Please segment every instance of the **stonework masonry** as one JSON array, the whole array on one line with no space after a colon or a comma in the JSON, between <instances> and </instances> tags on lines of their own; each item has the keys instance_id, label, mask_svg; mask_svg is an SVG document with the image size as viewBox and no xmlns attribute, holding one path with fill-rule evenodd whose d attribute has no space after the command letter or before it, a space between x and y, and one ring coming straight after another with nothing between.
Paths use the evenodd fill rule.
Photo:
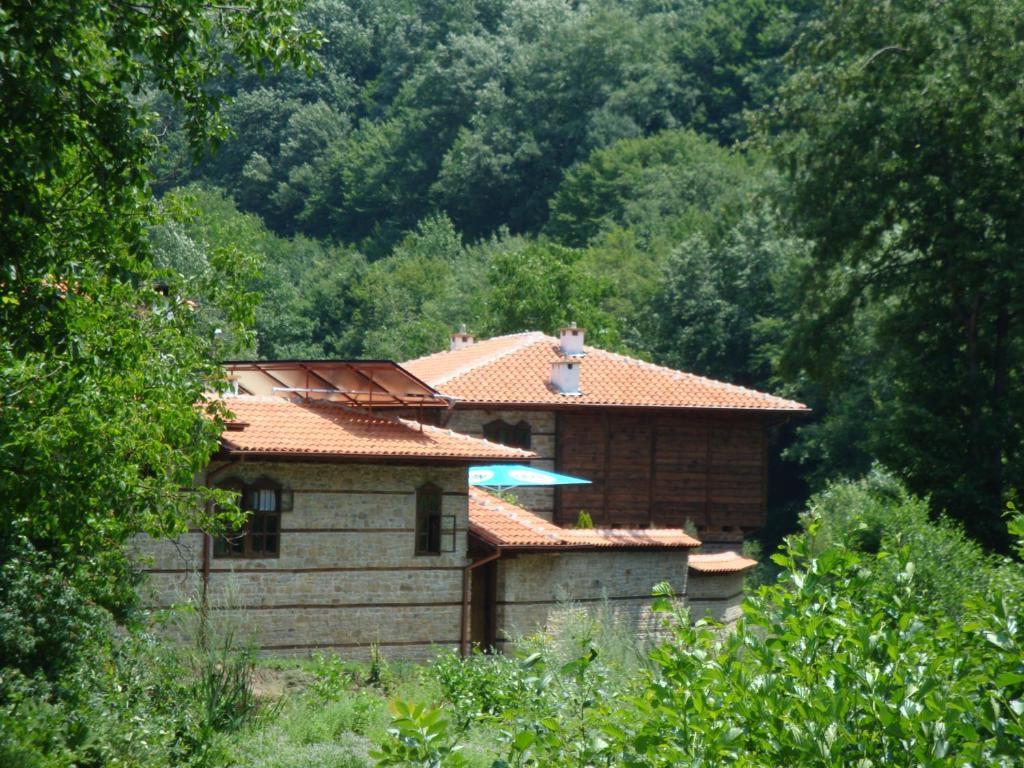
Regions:
<instances>
[{"instance_id":1,"label":"stonework masonry","mask_svg":"<svg viewBox=\"0 0 1024 768\"><path fill-rule=\"evenodd\" d=\"M697 620L708 617L724 624L734 623L741 615L740 605L744 596L744 573L691 573L689 577L687 598L692 619Z\"/></svg>"},{"instance_id":2,"label":"stonework masonry","mask_svg":"<svg viewBox=\"0 0 1024 768\"><path fill-rule=\"evenodd\" d=\"M499 648L511 638L531 633L556 621L560 611L572 604L589 611L606 606L612 616L630 626L641 639L651 639L660 636L660 619L651 613L651 589L657 582L668 581L680 598L687 593L687 550L621 550L577 551L525 554L498 560L496 596L496 618Z\"/></svg>"},{"instance_id":3,"label":"stonework masonry","mask_svg":"<svg viewBox=\"0 0 1024 768\"><path fill-rule=\"evenodd\" d=\"M228 467L214 463L208 470L214 484L237 478L247 483L265 476L294 491L293 510L281 514L280 557L256 559L211 558L208 595L212 618L244 626L261 649L274 653L306 653L317 648L362 656L374 642L392 657L424 658L442 647L457 648L460 629L462 569L467 563L467 476L465 467L247 462ZM196 532L172 542L138 538L135 549L149 575L142 599L156 609L196 599L202 585L200 574L204 537ZM415 555L415 488L429 482L443 488L442 513L454 517L455 536L454 551L432 556Z\"/></svg>"},{"instance_id":4,"label":"stonework masonry","mask_svg":"<svg viewBox=\"0 0 1024 768\"><path fill-rule=\"evenodd\" d=\"M251 559L211 558L207 595L211 621L240 627L265 653L305 655L320 648L359 658L376 642L389 657L426 659L442 648L459 647L463 569L467 564L467 475L465 467L254 462L210 466L211 484L267 477L294 491L293 510L281 514L280 556L275 558ZM726 623L739 616L743 574L687 575L687 550L613 550L508 554L497 561L495 617L500 648L507 638L537 631L554 620L567 602L589 611L603 606L645 638L658 635L659 621L650 611L652 585L667 580L690 605L694 619L709 614ZM190 533L170 542L138 537L134 550L149 576L141 592L144 604L156 609L198 600L202 590L203 534ZM455 551L433 556L415 555L415 488L429 482L443 488L442 512L455 518ZM502 414L509 418L522 417L543 428L550 413ZM481 425L497 417L495 412L456 412L454 416L473 416Z\"/></svg>"}]
</instances>

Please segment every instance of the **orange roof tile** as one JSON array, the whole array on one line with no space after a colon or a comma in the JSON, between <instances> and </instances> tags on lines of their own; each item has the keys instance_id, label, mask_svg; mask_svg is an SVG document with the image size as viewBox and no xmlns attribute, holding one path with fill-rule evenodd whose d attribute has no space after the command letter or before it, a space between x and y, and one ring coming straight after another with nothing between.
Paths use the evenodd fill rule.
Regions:
<instances>
[{"instance_id":1,"label":"orange roof tile","mask_svg":"<svg viewBox=\"0 0 1024 768\"><path fill-rule=\"evenodd\" d=\"M468 403L483 405L511 405L608 406L795 411L808 410L803 404L750 389L667 368L585 345L585 356L572 359L580 360L580 395L559 394L549 383L552 362L563 359L558 339L536 332L529 332L487 339L458 350L437 353L403 363L403 367L444 394L456 397Z\"/></svg>"},{"instance_id":2,"label":"orange roof tile","mask_svg":"<svg viewBox=\"0 0 1024 768\"><path fill-rule=\"evenodd\" d=\"M733 551L727 551L719 553L707 554L696 553L690 555L688 562L690 570L703 574L728 573L742 572L754 567L758 564L756 560L744 557Z\"/></svg>"},{"instance_id":3,"label":"orange roof tile","mask_svg":"<svg viewBox=\"0 0 1024 768\"><path fill-rule=\"evenodd\" d=\"M575 549L608 548L685 548L700 546L700 542L679 529L564 529L527 510L506 501L478 487L469 487L469 531L492 545L502 549L532 549L536 548Z\"/></svg>"},{"instance_id":4,"label":"orange roof tile","mask_svg":"<svg viewBox=\"0 0 1024 768\"><path fill-rule=\"evenodd\" d=\"M417 422L358 411L335 403L323 401L299 401L270 396L237 396L228 398L223 402L234 417L221 437L223 448L229 453L389 458L394 457L410 457L430 459L496 460L519 460L536 456L531 452L507 447L440 428L422 425Z\"/></svg>"}]
</instances>

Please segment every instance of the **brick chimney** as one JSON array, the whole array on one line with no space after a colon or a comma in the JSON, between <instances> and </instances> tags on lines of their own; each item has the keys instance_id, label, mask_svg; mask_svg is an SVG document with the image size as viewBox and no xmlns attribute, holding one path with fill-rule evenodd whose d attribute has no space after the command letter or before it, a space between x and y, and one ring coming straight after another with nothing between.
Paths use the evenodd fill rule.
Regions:
<instances>
[{"instance_id":1,"label":"brick chimney","mask_svg":"<svg viewBox=\"0 0 1024 768\"><path fill-rule=\"evenodd\" d=\"M461 324L459 332L450 334L450 350L457 350L474 345L475 340L473 336L467 332L465 324Z\"/></svg>"},{"instance_id":2,"label":"brick chimney","mask_svg":"<svg viewBox=\"0 0 1024 768\"><path fill-rule=\"evenodd\" d=\"M550 382L558 393L564 395L580 395L580 375L581 359L561 359L552 362L551 377Z\"/></svg>"},{"instance_id":3,"label":"brick chimney","mask_svg":"<svg viewBox=\"0 0 1024 768\"><path fill-rule=\"evenodd\" d=\"M585 334L585 330L577 327L574 321L567 327L560 328L560 346L562 354L569 356L581 356L585 355L583 347Z\"/></svg>"}]
</instances>

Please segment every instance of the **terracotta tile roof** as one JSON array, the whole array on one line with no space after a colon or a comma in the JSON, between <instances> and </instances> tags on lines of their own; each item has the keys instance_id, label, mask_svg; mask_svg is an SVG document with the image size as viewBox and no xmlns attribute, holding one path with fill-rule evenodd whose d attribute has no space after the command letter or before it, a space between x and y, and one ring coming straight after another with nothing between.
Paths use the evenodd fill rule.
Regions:
<instances>
[{"instance_id":1,"label":"terracotta tile roof","mask_svg":"<svg viewBox=\"0 0 1024 768\"><path fill-rule=\"evenodd\" d=\"M503 500L481 488L469 487L469 531L487 542L501 549L536 549L647 548L687 548L699 546L699 542L680 529L564 529L527 510Z\"/></svg>"},{"instance_id":2,"label":"terracotta tile roof","mask_svg":"<svg viewBox=\"0 0 1024 768\"><path fill-rule=\"evenodd\" d=\"M704 574L727 573L735 573L749 570L757 565L757 561L749 558L744 557L733 551L727 551L713 554L703 554L699 553L691 554L688 560L690 570Z\"/></svg>"},{"instance_id":3,"label":"terracotta tile roof","mask_svg":"<svg viewBox=\"0 0 1024 768\"><path fill-rule=\"evenodd\" d=\"M353 457L412 457L429 459L500 460L520 460L536 456L530 452L504 446L432 426L421 426L418 422L367 413L326 401L301 402L272 396L235 396L223 401L234 417L221 437L222 446L229 453Z\"/></svg>"},{"instance_id":4,"label":"terracotta tile roof","mask_svg":"<svg viewBox=\"0 0 1024 768\"><path fill-rule=\"evenodd\" d=\"M561 395L549 383L552 363L563 358L558 339L536 332L529 332L487 339L462 349L437 353L403 363L403 367L441 392L473 404L522 405L618 406L785 411L806 411L803 404L746 388L679 371L587 346L580 360L580 395Z\"/></svg>"}]
</instances>

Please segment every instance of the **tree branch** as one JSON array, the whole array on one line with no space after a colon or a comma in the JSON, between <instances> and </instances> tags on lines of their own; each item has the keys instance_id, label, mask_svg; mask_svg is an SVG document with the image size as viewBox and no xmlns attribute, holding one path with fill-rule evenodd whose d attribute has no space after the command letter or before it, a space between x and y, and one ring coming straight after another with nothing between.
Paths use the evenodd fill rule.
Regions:
<instances>
[{"instance_id":1,"label":"tree branch","mask_svg":"<svg viewBox=\"0 0 1024 768\"><path fill-rule=\"evenodd\" d=\"M909 49L896 45L890 45L877 50L866 59L861 65L861 69L865 69L874 62L874 60L883 54L889 52L908 53Z\"/></svg>"}]
</instances>

